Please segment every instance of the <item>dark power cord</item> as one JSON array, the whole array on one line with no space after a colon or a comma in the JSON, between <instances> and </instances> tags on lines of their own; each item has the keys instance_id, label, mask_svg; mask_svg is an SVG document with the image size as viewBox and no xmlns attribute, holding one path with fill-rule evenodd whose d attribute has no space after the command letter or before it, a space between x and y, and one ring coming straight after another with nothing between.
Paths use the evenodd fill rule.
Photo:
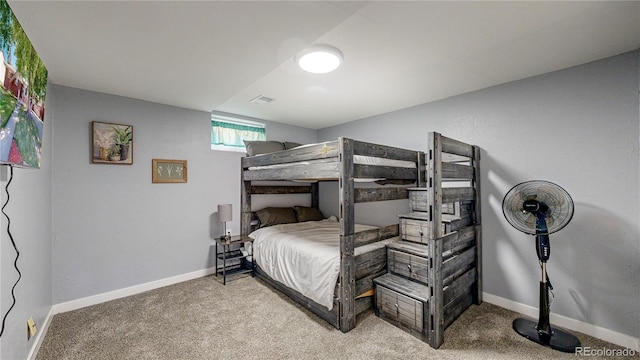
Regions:
<instances>
[{"instance_id":1,"label":"dark power cord","mask_svg":"<svg viewBox=\"0 0 640 360\"><path fill-rule=\"evenodd\" d=\"M14 239L10 231L10 219L4 210L9 202L9 186L13 178L13 166L10 166L10 176L8 181L5 187L7 197L5 202L1 209L2 215L3 213L7 220L7 232L12 244L15 251L16 255L14 262L14 266L18 274L18 277L11 290L11 295L13 300L11 305L7 311L4 315L2 321L2 325L0 331L0 337L4 334L6 320L10 312L16 304L15 289L17 285L21 278L21 273L18 267L18 259L20 254Z\"/></svg>"}]
</instances>

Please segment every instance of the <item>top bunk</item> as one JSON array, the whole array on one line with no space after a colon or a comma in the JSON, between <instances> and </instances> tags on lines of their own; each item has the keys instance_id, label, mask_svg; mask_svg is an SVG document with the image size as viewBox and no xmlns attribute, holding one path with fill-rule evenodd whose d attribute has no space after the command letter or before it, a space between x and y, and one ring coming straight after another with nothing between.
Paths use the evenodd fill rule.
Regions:
<instances>
[{"instance_id":1,"label":"top bunk","mask_svg":"<svg viewBox=\"0 0 640 360\"><path fill-rule=\"evenodd\" d=\"M339 139L315 144L304 145L286 150L251 156L242 158L243 180L248 181L294 180L303 181L317 181L336 180L343 178L366 181L391 182L414 182L421 183L424 178L425 164L425 153L418 151L405 149L360 141L344 137Z\"/></svg>"}]
</instances>

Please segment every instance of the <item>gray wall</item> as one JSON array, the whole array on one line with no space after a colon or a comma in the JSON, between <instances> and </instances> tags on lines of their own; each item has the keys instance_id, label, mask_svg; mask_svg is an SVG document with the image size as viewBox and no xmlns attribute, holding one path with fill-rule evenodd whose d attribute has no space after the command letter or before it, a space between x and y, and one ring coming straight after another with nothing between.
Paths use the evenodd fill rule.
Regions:
<instances>
[{"instance_id":1,"label":"gray wall","mask_svg":"<svg viewBox=\"0 0 640 360\"><path fill-rule=\"evenodd\" d=\"M234 233L240 233L240 153L215 151L210 150L210 114L206 113L59 86L55 86L54 168L53 173L53 304L60 303L169 277L214 267L212 238L222 233L222 227L217 218L217 204L233 203L233 221L226 225ZM132 166L90 164L90 124L92 120L134 125L134 162ZM184 184L151 184L151 158L188 159L188 182ZM268 139L313 142L317 140L316 131L266 122Z\"/></svg>"},{"instance_id":2,"label":"gray wall","mask_svg":"<svg viewBox=\"0 0 640 360\"><path fill-rule=\"evenodd\" d=\"M52 134L54 122L50 105L55 98L50 86L47 97L43 133L43 150L40 169L26 169L14 168L14 178L9 185L9 202L5 209L10 219L10 231L20 253L18 264L22 277L15 289L16 303L7 318L4 332L0 341L0 359L25 359L34 344L35 338L27 341L26 332L26 322L29 317L33 317L40 332L51 307L52 280L51 275L51 231L52 227L51 210ZM0 218L0 307L3 317L12 304L11 289L19 275L14 268L14 262L16 255L7 232L7 221L3 214ZM9 168L3 165L0 169L0 201L3 206L7 198L5 187L9 179Z\"/></svg>"},{"instance_id":3,"label":"gray wall","mask_svg":"<svg viewBox=\"0 0 640 360\"><path fill-rule=\"evenodd\" d=\"M555 289L551 312L635 337L640 336L640 279L637 275L640 269L639 190L639 51L607 59L394 112L318 131L318 140L323 141L342 136L415 149L425 149L427 144L426 132L433 131L480 146L482 150L482 184L484 292L537 308L540 271L535 252L533 237L519 233L504 220L501 208L502 198L513 185L526 180L545 179L559 184L571 194L575 202L575 217L566 228L551 236L552 244L548 272Z\"/></svg>"},{"instance_id":4,"label":"gray wall","mask_svg":"<svg viewBox=\"0 0 640 360\"><path fill-rule=\"evenodd\" d=\"M485 292L537 308L539 271L532 238L513 230L503 219L500 207L503 195L516 183L531 179L545 179L559 183L570 192L576 203L576 216L566 228L553 236L549 271L555 290L552 312L636 337L640 335L640 289L638 277L640 204L639 108L638 97L640 79L639 52L633 52L585 65L317 131L266 122L268 138L308 143L348 136L363 140L416 149L425 149L427 131L435 131L482 147L482 161ZM239 231L239 154L209 150L209 114L54 85L48 93L42 168L38 170L17 169L10 187L11 201L6 210L11 216L12 232L20 249L19 264L24 276L15 291L19 301L7 320L7 329L0 342L0 358L25 358L34 343L25 339L25 320L31 315L41 327L52 305L211 267L211 238L221 232L216 213L218 203L233 203L235 217L229 225L234 232ZM128 166L90 164L90 122L94 120L134 125L134 165ZM186 184L151 184L151 158L188 159L190 181ZM13 267L14 254L6 232L6 219L0 218L0 270L2 311L11 304L10 289L16 279ZM390 211L373 211L372 223L395 222L397 213L406 211L406 204L393 204ZM328 192L321 198L322 209L330 215L337 198ZM0 186L7 184L6 168L0 171ZM0 199L3 203L7 195L1 190Z\"/></svg>"}]
</instances>

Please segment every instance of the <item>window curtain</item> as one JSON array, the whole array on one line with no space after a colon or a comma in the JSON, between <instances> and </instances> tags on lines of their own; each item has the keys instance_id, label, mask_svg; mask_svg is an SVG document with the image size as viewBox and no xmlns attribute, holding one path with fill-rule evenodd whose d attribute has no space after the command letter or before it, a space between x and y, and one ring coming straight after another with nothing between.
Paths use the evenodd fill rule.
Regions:
<instances>
[{"instance_id":1,"label":"window curtain","mask_svg":"<svg viewBox=\"0 0 640 360\"><path fill-rule=\"evenodd\" d=\"M265 129L261 127L212 120L211 133L211 145L220 145L238 147L245 147L243 140L266 140Z\"/></svg>"}]
</instances>

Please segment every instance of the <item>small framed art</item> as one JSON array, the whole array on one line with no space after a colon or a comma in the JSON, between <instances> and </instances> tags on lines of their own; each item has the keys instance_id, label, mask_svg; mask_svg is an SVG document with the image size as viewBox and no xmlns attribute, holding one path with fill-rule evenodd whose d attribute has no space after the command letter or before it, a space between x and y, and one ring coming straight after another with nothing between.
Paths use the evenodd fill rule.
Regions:
<instances>
[{"instance_id":1,"label":"small framed art","mask_svg":"<svg viewBox=\"0 0 640 360\"><path fill-rule=\"evenodd\" d=\"M187 160L154 159L152 159L152 183L187 183Z\"/></svg>"},{"instance_id":2,"label":"small framed art","mask_svg":"<svg viewBox=\"0 0 640 360\"><path fill-rule=\"evenodd\" d=\"M116 164L131 165L133 162L133 126L120 124L92 121L92 150L91 159L92 163L103 164Z\"/></svg>"}]
</instances>

